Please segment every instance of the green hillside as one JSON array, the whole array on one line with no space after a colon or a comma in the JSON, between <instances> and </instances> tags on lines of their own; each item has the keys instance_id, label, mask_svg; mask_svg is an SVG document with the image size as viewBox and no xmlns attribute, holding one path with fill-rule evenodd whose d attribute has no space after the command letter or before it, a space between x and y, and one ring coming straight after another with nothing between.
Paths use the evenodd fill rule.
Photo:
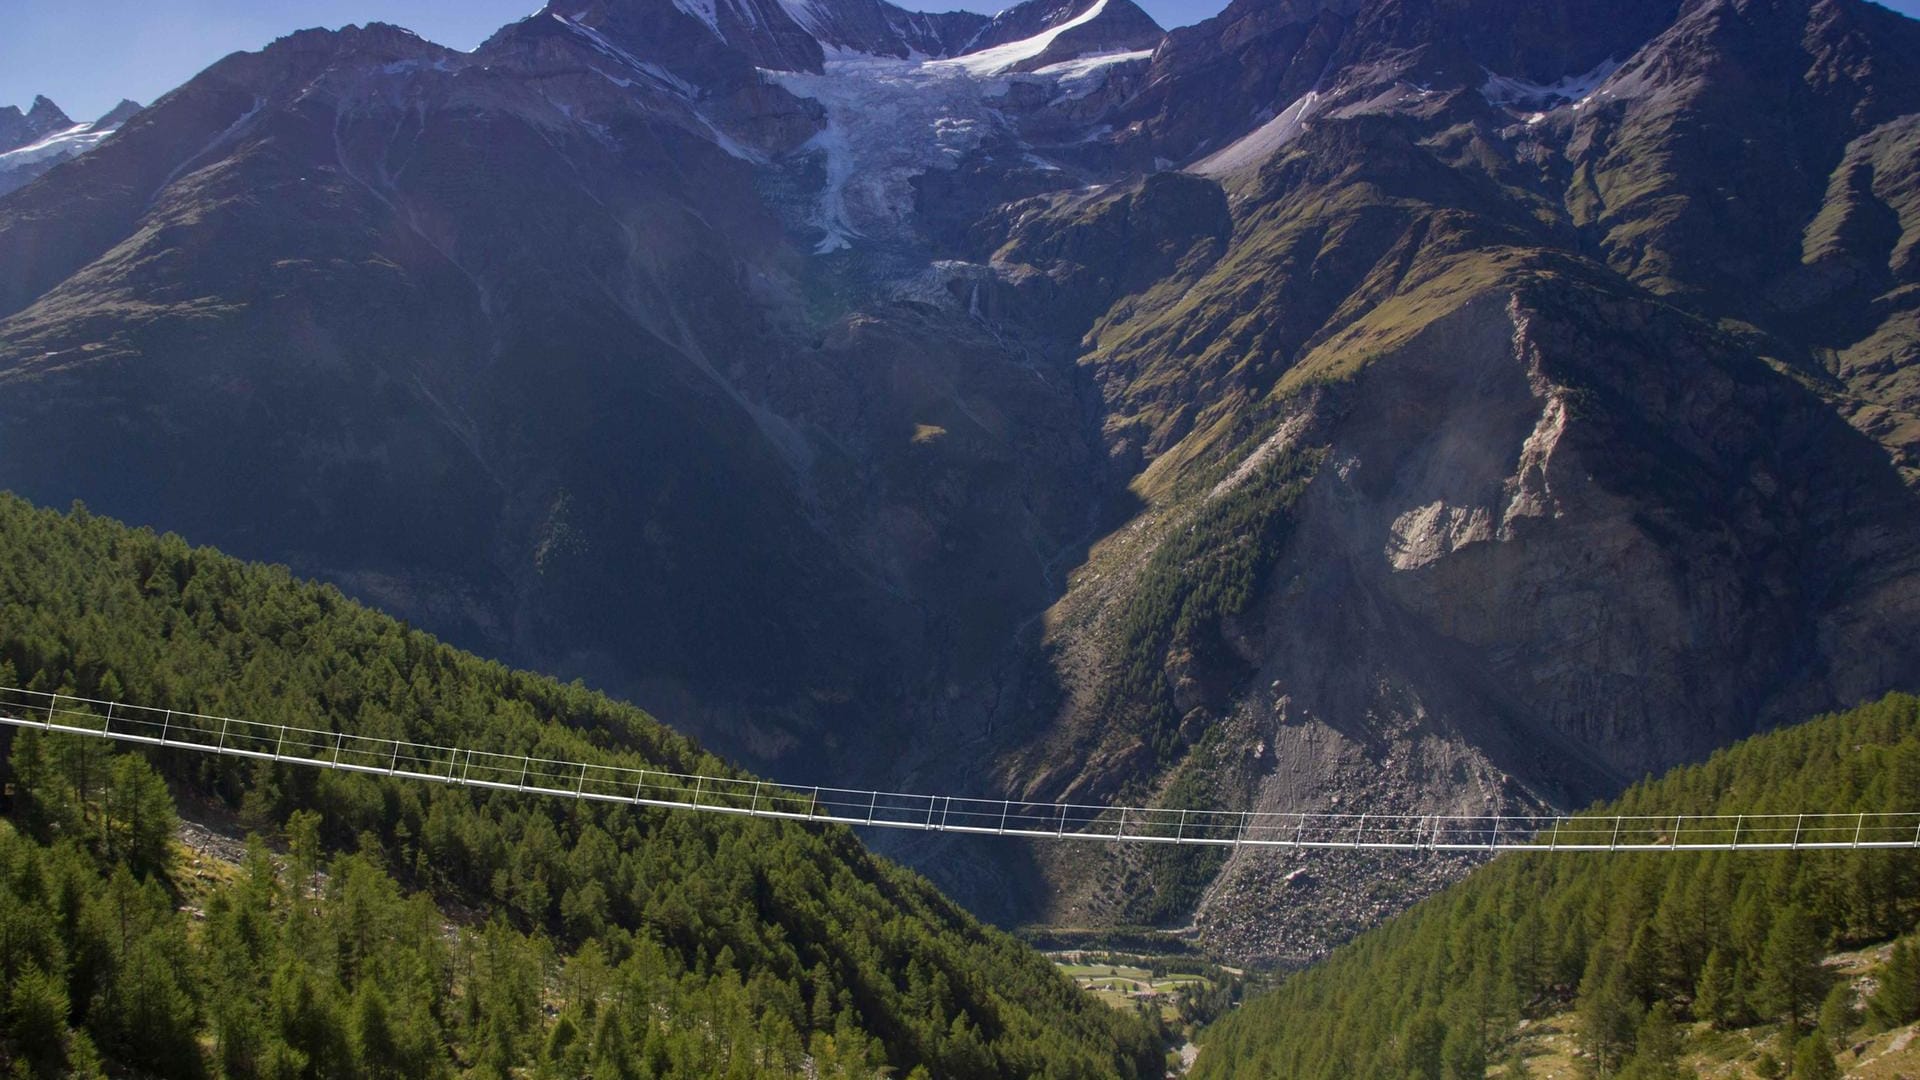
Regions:
<instances>
[{"instance_id":1,"label":"green hillside","mask_svg":"<svg viewBox=\"0 0 1920 1080\"><path fill-rule=\"evenodd\" d=\"M197 756L120 754L109 743L0 731L10 766L0 842L0 1073L317 1078L357 1076L868 1077L884 1067L933 1078L1157 1076L1161 1053L1151 1023L1080 992L1038 953L974 921L918 877L873 857L846 830L549 800ZM584 690L482 661L291 575L84 513L56 514L0 494L0 684L518 753L710 772L725 767L639 711ZM177 804L285 842L284 856L254 842L236 866L187 857L173 839Z\"/></svg>"},{"instance_id":2,"label":"green hillside","mask_svg":"<svg viewBox=\"0 0 1920 1080\"><path fill-rule=\"evenodd\" d=\"M1352 943L1217 1025L1203 1041L1196 1077L1475 1077L1519 1054L1531 1023L1571 1012L1586 1072L1601 1076L1676 1077L1689 1040L1717 1030L1779 1025L1794 1076L1830 1075L1831 1049L1867 1026L1884 1028L1920 1019L1920 968L1909 945L1896 949L1866 1003L1866 1016L1848 1015L1853 989L1818 963L1827 952L1911 933L1920 915L1920 853L1903 851L1609 855L1526 854L1501 857L1466 880ZM1896 694L1876 703L1742 742L1703 763L1636 786L1615 805L1619 813L1745 813L1817 809L1913 812L1920 809L1920 698ZM1503 1076L1526 1074L1509 1062Z\"/></svg>"}]
</instances>

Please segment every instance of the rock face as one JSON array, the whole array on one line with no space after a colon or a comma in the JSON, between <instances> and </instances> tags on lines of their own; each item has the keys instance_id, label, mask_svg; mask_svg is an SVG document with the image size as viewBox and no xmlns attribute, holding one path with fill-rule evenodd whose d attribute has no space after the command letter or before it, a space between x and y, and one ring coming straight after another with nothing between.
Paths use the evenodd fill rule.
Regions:
<instances>
[{"instance_id":1,"label":"rock face","mask_svg":"<svg viewBox=\"0 0 1920 1080\"><path fill-rule=\"evenodd\" d=\"M1920 679L1920 185L1920 33L1913 22L1856 0L1248 3L1166 36L1126 0L1025 4L997 17L912 15L884 3L611 0L542 11L463 55L386 26L303 32L223 61L0 206L0 484L294 565L472 646L613 688L777 776L973 793L1337 812L1459 813L1574 806L1755 730ZM884 838L994 917L1189 925L1208 944L1252 960L1300 960L1457 873L1457 863L1006 846Z\"/></svg>"},{"instance_id":2,"label":"rock face","mask_svg":"<svg viewBox=\"0 0 1920 1080\"><path fill-rule=\"evenodd\" d=\"M72 126L74 122L46 96L36 96L28 111L24 113L16 106L0 107L0 152L15 150Z\"/></svg>"}]
</instances>

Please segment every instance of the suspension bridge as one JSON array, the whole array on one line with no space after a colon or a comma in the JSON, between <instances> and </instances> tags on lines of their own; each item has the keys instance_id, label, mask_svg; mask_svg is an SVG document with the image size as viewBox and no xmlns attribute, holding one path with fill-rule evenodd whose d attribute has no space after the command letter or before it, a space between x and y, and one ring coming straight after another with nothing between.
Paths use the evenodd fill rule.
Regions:
<instances>
[{"instance_id":1,"label":"suspension bridge","mask_svg":"<svg viewBox=\"0 0 1920 1080\"><path fill-rule=\"evenodd\" d=\"M1659 852L1744 850L1920 849L1920 813L1774 813L1726 815L1578 815L1548 816L1234 811L1043 802L778 784L769 781L542 758L209 715L0 686L0 724L138 745L500 791L691 811L852 826L1051 839L1268 848L1451 851Z\"/></svg>"}]
</instances>

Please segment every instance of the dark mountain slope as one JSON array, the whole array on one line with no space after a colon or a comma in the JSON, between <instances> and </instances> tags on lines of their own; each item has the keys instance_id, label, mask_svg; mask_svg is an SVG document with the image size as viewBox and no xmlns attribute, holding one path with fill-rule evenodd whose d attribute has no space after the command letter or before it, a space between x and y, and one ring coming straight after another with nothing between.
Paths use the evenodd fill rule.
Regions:
<instances>
[{"instance_id":1,"label":"dark mountain slope","mask_svg":"<svg viewBox=\"0 0 1920 1080\"><path fill-rule=\"evenodd\" d=\"M378 30L291 38L262 57L237 58L156 106L119 142L83 160L74 186L103 196L36 213L37 188L15 201L1 232L50 230L81 244L122 213L136 221L76 274L7 321L13 417L73 416L9 457L6 484L31 494L57 494L33 479L90 467L82 487L127 515L201 529L237 550L277 556L425 616L469 642L528 640L576 671L605 667L604 656L648 657L653 674L717 686L789 672L788 695L856 682L841 661L879 646L815 651L817 618L871 627L861 598L815 582L838 558L816 537L780 449L713 370L735 365L772 331L752 315L735 256L762 247L743 163L649 114L617 112L620 141L596 141L521 81L480 72L432 73L443 53L405 34ZM146 156L194 124L227 140L212 153ZM739 585L738 605L680 592L719 576ZM663 572L608 581L594 567L633 557ZM696 507L675 496L688 488L729 494ZM637 611L679 612L665 623L627 617Z\"/></svg>"},{"instance_id":2,"label":"dark mountain slope","mask_svg":"<svg viewBox=\"0 0 1920 1080\"><path fill-rule=\"evenodd\" d=\"M824 127L822 111L724 51L735 77L697 88L569 15L514 25L471 58L389 27L295 34L257 55L231 56L139 116L117 139L0 208L0 247L36 254L8 265L2 407L13 431L37 431L0 467L0 483L46 499L86 490L96 505L139 520L168 521L243 553L279 558L453 636L512 658L623 688L731 749L786 769L881 777L919 739L944 756L948 737L975 738L935 702L998 678L1008 634L1056 596L1056 567L1072 557L1105 493L1072 366L972 321L942 292L913 301L804 258L791 243L810 158L795 150ZM779 175L767 161L786 152L797 178Z\"/></svg>"}]
</instances>

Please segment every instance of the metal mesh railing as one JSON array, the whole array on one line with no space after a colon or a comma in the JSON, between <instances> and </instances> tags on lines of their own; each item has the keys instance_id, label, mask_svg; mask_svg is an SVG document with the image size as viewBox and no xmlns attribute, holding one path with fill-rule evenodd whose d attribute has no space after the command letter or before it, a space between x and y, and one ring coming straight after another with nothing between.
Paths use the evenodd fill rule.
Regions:
<instances>
[{"instance_id":1,"label":"metal mesh railing","mask_svg":"<svg viewBox=\"0 0 1920 1080\"><path fill-rule=\"evenodd\" d=\"M1809 813L1533 816L1378 813L1306 813L1131 807L784 785L765 781L509 754L193 713L14 688L0 688L0 723L65 734L299 765L539 795L848 825L1046 838L1231 846L1456 851L1544 850L1565 852L1920 848L1920 813Z\"/></svg>"}]
</instances>

